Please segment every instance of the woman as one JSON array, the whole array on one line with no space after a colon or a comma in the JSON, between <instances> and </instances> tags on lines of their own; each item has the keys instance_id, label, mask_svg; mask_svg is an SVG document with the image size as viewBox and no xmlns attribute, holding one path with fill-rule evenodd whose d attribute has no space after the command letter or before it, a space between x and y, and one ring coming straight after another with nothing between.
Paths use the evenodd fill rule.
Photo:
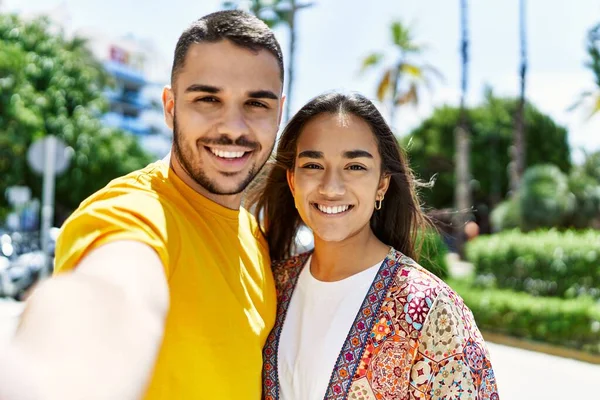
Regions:
<instances>
[{"instance_id":1,"label":"woman","mask_svg":"<svg viewBox=\"0 0 600 400\"><path fill-rule=\"evenodd\" d=\"M498 399L496 383L484 342L469 310L458 295L436 276L413 261L417 254L417 233L427 226L415 193L415 182L393 134L373 104L363 96L332 93L319 96L308 103L290 121L279 141L275 162L253 200L256 215L260 217L269 245L278 292L277 320L264 349L263 391L266 399L304 400L321 399ZM303 222L314 232L314 251L293 257L295 232Z\"/></svg>"}]
</instances>

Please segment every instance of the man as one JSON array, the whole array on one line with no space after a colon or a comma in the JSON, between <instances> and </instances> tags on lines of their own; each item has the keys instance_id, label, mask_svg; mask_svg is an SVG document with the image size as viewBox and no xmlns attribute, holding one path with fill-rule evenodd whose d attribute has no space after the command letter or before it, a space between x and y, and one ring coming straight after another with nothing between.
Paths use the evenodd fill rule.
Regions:
<instances>
[{"instance_id":1,"label":"man","mask_svg":"<svg viewBox=\"0 0 600 400\"><path fill-rule=\"evenodd\" d=\"M255 17L239 11L223 11L203 17L184 32L177 43L170 84L163 92L165 118L174 135L170 160L161 161L117 179L83 202L62 228L56 252L56 277L40 287L30 300L14 340L1 363L8 372L0 383L0 399L165 399L258 399L261 395L262 348L275 319L276 301L267 248L254 219L240 206L243 191L264 165L273 149L283 104L283 66L281 49L269 27Z\"/></svg>"}]
</instances>

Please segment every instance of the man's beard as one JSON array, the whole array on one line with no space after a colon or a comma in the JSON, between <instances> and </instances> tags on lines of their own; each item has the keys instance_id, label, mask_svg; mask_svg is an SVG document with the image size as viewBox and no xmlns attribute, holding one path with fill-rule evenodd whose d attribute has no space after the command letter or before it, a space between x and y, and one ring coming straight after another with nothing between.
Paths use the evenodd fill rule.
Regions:
<instances>
[{"instance_id":1,"label":"man's beard","mask_svg":"<svg viewBox=\"0 0 600 400\"><path fill-rule=\"evenodd\" d=\"M236 188L227 190L218 187L217 182L209 179L201 168L194 168L193 158L193 154L191 150L185 147L181 133L179 130L176 116L174 116L173 125L173 151L176 158L187 174L190 177L199 185L212 194L217 195L235 195L244 191L264 166L268 160L269 154L273 151L274 143L270 151L257 169L257 164L252 166L247 175ZM200 145L235 145L250 148L255 152L259 152L262 147L258 142L252 142L243 136L237 139L235 142L226 135L222 135L219 139L207 139L198 141ZM232 173L220 172L224 177L233 176L239 173Z\"/></svg>"}]
</instances>

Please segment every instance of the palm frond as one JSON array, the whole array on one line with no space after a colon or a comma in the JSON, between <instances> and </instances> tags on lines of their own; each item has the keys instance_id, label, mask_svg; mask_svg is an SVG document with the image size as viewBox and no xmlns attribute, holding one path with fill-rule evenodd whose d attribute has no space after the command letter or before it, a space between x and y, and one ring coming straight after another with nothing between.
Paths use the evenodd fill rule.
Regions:
<instances>
[{"instance_id":1,"label":"palm frond","mask_svg":"<svg viewBox=\"0 0 600 400\"><path fill-rule=\"evenodd\" d=\"M566 109L568 110L566 111L571 112L581 107L584 103L586 99L587 99L594 94L590 91L583 91L579 96L575 103L574 103Z\"/></svg>"},{"instance_id":2,"label":"palm frond","mask_svg":"<svg viewBox=\"0 0 600 400\"><path fill-rule=\"evenodd\" d=\"M413 46L411 34L410 30L400 21L396 21L391 24L392 37L393 43L403 49L409 48Z\"/></svg>"},{"instance_id":3,"label":"palm frond","mask_svg":"<svg viewBox=\"0 0 600 400\"><path fill-rule=\"evenodd\" d=\"M393 70L390 69L386 70L380 81L378 85L377 92L377 99L382 102L385 98L391 87L391 79L392 71Z\"/></svg>"},{"instance_id":4,"label":"palm frond","mask_svg":"<svg viewBox=\"0 0 600 400\"><path fill-rule=\"evenodd\" d=\"M404 74L406 74L415 79L422 79L423 75L423 71L421 67L417 65L405 62L404 62L400 64L399 73Z\"/></svg>"},{"instance_id":5,"label":"palm frond","mask_svg":"<svg viewBox=\"0 0 600 400\"><path fill-rule=\"evenodd\" d=\"M425 64L421 66L422 71L423 70L424 74L434 76L434 77L442 82L445 82L445 77L441 71L432 65L430 64Z\"/></svg>"},{"instance_id":6,"label":"palm frond","mask_svg":"<svg viewBox=\"0 0 600 400\"><path fill-rule=\"evenodd\" d=\"M600 93L596 93L595 95L594 93L595 99L595 100L590 111L590 113L588 117L587 116L588 121L590 119L597 114L600 110Z\"/></svg>"},{"instance_id":7,"label":"palm frond","mask_svg":"<svg viewBox=\"0 0 600 400\"><path fill-rule=\"evenodd\" d=\"M382 53L372 53L363 59L361 67L361 73L364 72L371 67L376 65L380 63L384 56Z\"/></svg>"},{"instance_id":8,"label":"palm frond","mask_svg":"<svg viewBox=\"0 0 600 400\"><path fill-rule=\"evenodd\" d=\"M417 87L415 83L412 83L407 91L402 94L396 99L395 104L399 106L407 104L411 104L416 105L418 104L418 96Z\"/></svg>"}]
</instances>

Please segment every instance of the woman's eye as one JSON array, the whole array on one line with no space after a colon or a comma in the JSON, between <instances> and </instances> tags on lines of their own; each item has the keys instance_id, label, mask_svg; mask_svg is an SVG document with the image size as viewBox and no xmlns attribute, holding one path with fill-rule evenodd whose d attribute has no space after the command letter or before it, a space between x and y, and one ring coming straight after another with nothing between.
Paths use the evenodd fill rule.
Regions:
<instances>
[{"instance_id":1,"label":"woman's eye","mask_svg":"<svg viewBox=\"0 0 600 400\"><path fill-rule=\"evenodd\" d=\"M355 171L362 170L366 170L366 168L360 165L352 165L347 168L351 170L357 170Z\"/></svg>"},{"instance_id":2,"label":"woman's eye","mask_svg":"<svg viewBox=\"0 0 600 400\"><path fill-rule=\"evenodd\" d=\"M320 166L316 164L307 164L303 166L300 168L307 169L321 169L321 166Z\"/></svg>"}]
</instances>

